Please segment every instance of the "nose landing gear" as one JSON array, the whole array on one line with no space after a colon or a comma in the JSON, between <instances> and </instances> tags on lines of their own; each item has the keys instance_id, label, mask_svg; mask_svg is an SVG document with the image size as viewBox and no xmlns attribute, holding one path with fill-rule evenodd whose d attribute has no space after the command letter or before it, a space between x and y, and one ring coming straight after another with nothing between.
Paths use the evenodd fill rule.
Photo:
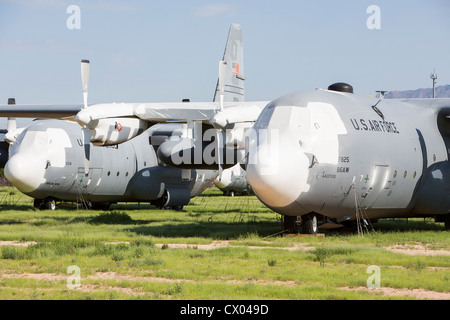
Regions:
<instances>
[{"instance_id":1,"label":"nose landing gear","mask_svg":"<svg viewBox=\"0 0 450 320\"><path fill-rule=\"evenodd\" d=\"M56 210L56 201L53 199L34 199L34 208L36 208L42 210L52 210L52 211Z\"/></svg>"},{"instance_id":2,"label":"nose landing gear","mask_svg":"<svg viewBox=\"0 0 450 320\"><path fill-rule=\"evenodd\" d=\"M296 234L300 233L310 235L317 235L318 229L318 223L317 214L312 212L306 215L300 217L294 216L283 216L283 229L285 233L292 234Z\"/></svg>"}]
</instances>

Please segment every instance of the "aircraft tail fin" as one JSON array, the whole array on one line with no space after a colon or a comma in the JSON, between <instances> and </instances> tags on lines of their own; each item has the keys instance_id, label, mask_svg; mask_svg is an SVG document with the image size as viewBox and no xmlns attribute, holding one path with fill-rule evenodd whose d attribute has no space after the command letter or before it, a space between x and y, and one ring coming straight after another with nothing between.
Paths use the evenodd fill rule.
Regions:
<instances>
[{"instance_id":1,"label":"aircraft tail fin","mask_svg":"<svg viewBox=\"0 0 450 320\"><path fill-rule=\"evenodd\" d=\"M245 101L245 94L244 83L245 79L244 74L244 65L243 46L241 26L235 23L231 25L225 50L223 60L226 64L226 70L224 80L224 102L241 102ZM214 97L214 102L218 102L220 95L219 82L218 80Z\"/></svg>"}]
</instances>

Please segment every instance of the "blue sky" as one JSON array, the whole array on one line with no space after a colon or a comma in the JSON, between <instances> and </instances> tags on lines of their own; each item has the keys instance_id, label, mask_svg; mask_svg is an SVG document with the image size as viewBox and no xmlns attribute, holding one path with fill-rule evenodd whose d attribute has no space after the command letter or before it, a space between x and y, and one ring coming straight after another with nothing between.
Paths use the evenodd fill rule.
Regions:
<instances>
[{"instance_id":1,"label":"blue sky","mask_svg":"<svg viewBox=\"0 0 450 320\"><path fill-rule=\"evenodd\" d=\"M189 98L193 101L211 101L217 79L218 62L222 56L230 24L236 22L242 26L244 40L246 88L247 100L271 100L293 91L327 87L331 83L342 81L354 85L355 93L364 95L373 94L375 90L403 90L431 87L430 74L435 67L438 74L438 85L450 84L450 0L410 1L343 0L339 1L298 1L281 0L215 1L188 0L144 1L0 0L0 104L6 103L8 97L15 97L18 103L61 104L82 103L80 76L80 59L89 59L91 63L89 103L114 102L171 102ZM370 5L378 5L381 10L381 30L369 30L365 23L370 16L366 11ZM69 5L78 5L80 9L80 30L69 30L65 24L69 16L66 12Z\"/></svg>"}]
</instances>

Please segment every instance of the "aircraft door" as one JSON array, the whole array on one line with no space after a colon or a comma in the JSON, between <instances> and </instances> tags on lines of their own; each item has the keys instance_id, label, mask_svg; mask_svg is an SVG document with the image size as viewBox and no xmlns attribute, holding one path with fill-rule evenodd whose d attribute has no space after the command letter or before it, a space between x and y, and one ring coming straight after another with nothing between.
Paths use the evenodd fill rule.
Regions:
<instances>
[{"instance_id":1,"label":"aircraft door","mask_svg":"<svg viewBox=\"0 0 450 320\"><path fill-rule=\"evenodd\" d=\"M93 193L100 183L102 178L103 169L101 168L91 168L89 174L89 178L86 184L86 193L91 194Z\"/></svg>"},{"instance_id":2,"label":"aircraft door","mask_svg":"<svg viewBox=\"0 0 450 320\"><path fill-rule=\"evenodd\" d=\"M375 165L370 174L360 176L363 183L360 195L362 199L361 203L364 207L373 208L379 208L383 206L381 206L383 195L388 193L390 188L391 181L388 181L389 177L389 166L385 165Z\"/></svg>"},{"instance_id":3,"label":"aircraft door","mask_svg":"<svg viewBox=\"0 0 450 320\"><path fill-rule=\"evenodd\" d=\"M101 181L103 169L101 168L90 168L89 172L87 176L85 176L84 171L84 167L78 167L78 173L75 177L75 179L71 186L69 190L75 187L78 193L87 194L92 194L97 187Z\"/></svg>"}]
</instances>

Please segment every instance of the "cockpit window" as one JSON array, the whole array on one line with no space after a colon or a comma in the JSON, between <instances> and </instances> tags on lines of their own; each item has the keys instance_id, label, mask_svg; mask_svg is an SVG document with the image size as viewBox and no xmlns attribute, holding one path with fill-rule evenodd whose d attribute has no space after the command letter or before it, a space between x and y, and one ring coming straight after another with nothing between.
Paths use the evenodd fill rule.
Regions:
<instances>
[{"instance_id":1,"label":"cockpit window","mask_svg":"<svg viewBox=\"0 0 450 320\"><path fill-rule=\"evenodd\" d=\"M47 142L47 132L41 131L29 130L32 128L28 128L23 131L19 136L17 140L13 145L10 154L10 158L14 154L19 150L38 150L42 149L42 145L43 141Z\"/></svg>"},{"instance_id":2,"label":"cockpit window","mask_svg":"<svg viewBox=\"0 0 450 320\"><path fill-rule=\"evenodd\" d=\"M273 104L271 103L269 103L263 110L256 121L254 126L256 129L267 128L268 125L273 114L275 108Z\"/></svg>"}]
</instances>

